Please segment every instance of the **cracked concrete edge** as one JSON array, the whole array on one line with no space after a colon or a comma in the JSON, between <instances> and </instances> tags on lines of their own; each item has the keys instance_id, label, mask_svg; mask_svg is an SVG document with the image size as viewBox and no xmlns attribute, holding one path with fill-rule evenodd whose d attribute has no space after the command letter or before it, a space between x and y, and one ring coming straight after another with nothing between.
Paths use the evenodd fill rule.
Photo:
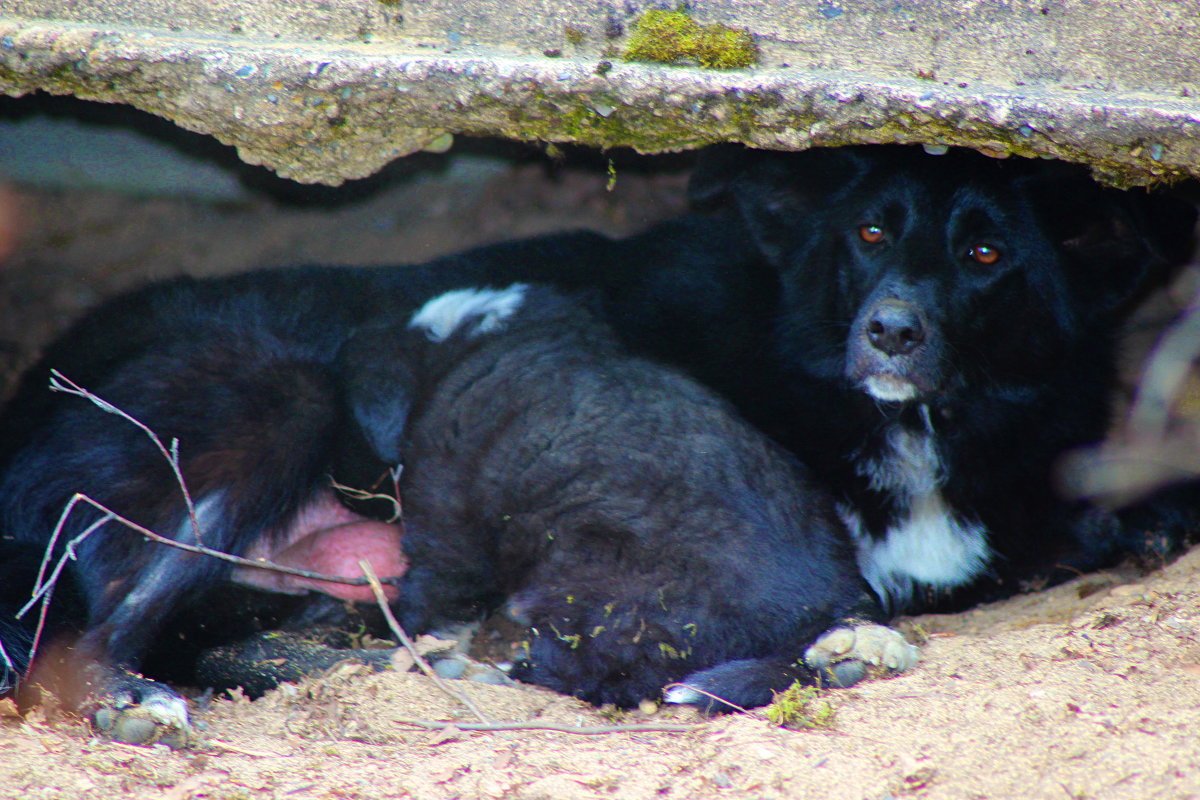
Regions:
<instances>
[{"instance_id":1,"label":"cracked concrete edge","mask_svg":"<svg viewBox=\"0 0 1200 800\"><path fill-rule=\"evenodd\" d=\"M604 148L625 146L649 153L689 149L720 141L736 141L759 147L790 150L854 143L913 143L968 146L999 156L1051 157L1090 164L1100 179L1124 186L1200 176L1200 105L1146 94L972 86L967 89L919 79L780 68L726 71L615 62L606 71L597 59L511 57L484 50L439 54L382 46L196 36L0 18L0 91L15 96L38 90L96 101L127 103L236 147L242 159L298 181L334 184L371 174L392 160L444 140L445 133L498 136L527 141L572 142Z\"/></svg>"}]
</instances>

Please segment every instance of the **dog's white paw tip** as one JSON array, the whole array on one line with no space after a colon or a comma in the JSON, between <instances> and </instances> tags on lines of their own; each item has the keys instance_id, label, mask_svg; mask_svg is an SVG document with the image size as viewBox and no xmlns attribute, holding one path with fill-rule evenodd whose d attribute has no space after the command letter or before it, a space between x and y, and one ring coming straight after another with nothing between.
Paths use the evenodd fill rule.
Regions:
<instances>
[{"instance_id":1,"label":"dog's white paw tip","mask_svg":"<svg viewBox=\"0 0 1200 800\"><path fill-rule=\"evenodd\" d=\"M870 623L834 629L822 635L805 653L805 662L812 668L823 672L837 686L849 686L870 675L880 677L897 674L915 666L919 660L919 648L907 642L899 632L887 626Z\"/></svg>"},{"instance_id":2,"label":"dog's white paw tip","mask_svg":"<svg viewBox=\"0 0 1200 800\"><path fill-rule=\"evenodd\" d=\"M663 696L664 702L671 704L686 705L694 705L703 703L709 701L706 696L688 686L682 685L675 685L665 690Z\"/></svg>"},{"instance_id":3,"label":"dog's white paw tip","mask_svg":"<svg viewBox=\"0 0 1200 800\"><path fill-rule=\"evenodd\" d=\"M817 652L828 661L848 653L854 648L856 640L856 628L837 628L822 635L818 640L806 653L806 659L811 661L811 657Z\"/></svg>"}]
</instances>

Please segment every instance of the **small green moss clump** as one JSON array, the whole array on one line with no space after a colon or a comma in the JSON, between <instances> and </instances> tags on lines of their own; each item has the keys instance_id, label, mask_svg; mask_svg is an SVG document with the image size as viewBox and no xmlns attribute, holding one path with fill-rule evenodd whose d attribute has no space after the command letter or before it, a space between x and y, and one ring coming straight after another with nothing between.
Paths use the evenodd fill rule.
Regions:
<instances>
[{"instance_id":1,"label":"small green moss clump","mask_svg":"<svg viewBox=\"0 0 1200 800\"><path fill-rule=\"evenodd\" d=\"M758 62L759 50L748 30L734 28L718 23L702 28L696 44L696 58L702 67L713 69L729 69L746 68Z\"/></svg>"},{"instance_id":2,"label":"small green moss clump","mask_svg":"<svg viewBox=\"0 0 1200 800\"><path fill-rule=\"evenodd\" d=\"M819 690L814 687L795 683L788 689L776 695L773 701L765 710L770 722L781 727L800 729L828 728L833 726L835 719L835 711L828 701L822 699Z\"/></svg>"},{"instance_id":3,"label":"small green moss clump","mask_svg":"<svg viewBox=\"0 0 1200 800\"><path fill-rule=\"evenodd\" d=\"M635 22L624 56L625 61L640 61L671 64L698 63L701 67L711 69L730 69L748 67L758 62L759 50L748 30L733 28L720 23L701 25L683 11L649 10Z\"/></svg>"},{"instance_id":4,"label":"small green moss clump","mask_svg":"<svg viewBox=\"0 0 1200 800\"><path fill-rule=\"evenodd\" d=\"M571 44L577 46L581 44L585 41L585 32L580 28L570 25L564 26L564 35L567 41Z\"/></svg>"}]
</instances>

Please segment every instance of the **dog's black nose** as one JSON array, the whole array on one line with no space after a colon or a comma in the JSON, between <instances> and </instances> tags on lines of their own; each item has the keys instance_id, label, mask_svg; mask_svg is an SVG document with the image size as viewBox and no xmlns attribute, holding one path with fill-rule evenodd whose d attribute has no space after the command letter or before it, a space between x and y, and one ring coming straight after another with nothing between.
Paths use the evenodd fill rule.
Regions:
<instances>
[{"instance_id":1,"label":"dog's black nose","mask_svg":"<svg viewBox=\"0 0 1200 800\"><path fill-rule=\"evenodd\" d=\"M926 335L918 310L910 303L893 299L886 299L876 304L867 320L866 334L873 347L889 356L906 355L912 352L925 341Z\"/></svg>"}]
</instances>

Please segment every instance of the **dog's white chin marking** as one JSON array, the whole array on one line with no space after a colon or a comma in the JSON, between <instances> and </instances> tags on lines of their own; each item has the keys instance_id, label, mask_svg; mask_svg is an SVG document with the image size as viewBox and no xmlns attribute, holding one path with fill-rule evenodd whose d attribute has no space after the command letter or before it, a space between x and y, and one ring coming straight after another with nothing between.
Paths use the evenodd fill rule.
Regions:
<instances>
[{"instance_id":1,"label":"dog's white chin marking","mask_svg":"<svg viewBox=\"0 0 1200 800\"><path fill-rule=\"evenodd\" d=\"M485 334L498 330L509 317L521 307L528 286L524 284L514 284L503 289L463 289L447 292L428 301L413 316L409 324L411 329L424 328L429 339L435 342L444 341L464 324L475 322L475 327L471 335Z\"/></svg>"},{"instance_id":2,"label":"dog's white chin marking","mask_svg":"<svg viewBox=\"0 0 1200 800\"><path fill-rule=\"evenodd\" d=\"M883 373L869 376L865 381L866 392L876 399L885 402L907 402L915 399L917 392L916 385L896 375Z\"/></svg>"},{"instance_id":3,"label":"dog's white chin marking","mask_svg":"<svg viewBox=\"0 0 1200 800\"><path fill-rule=\"evenodd\" d=\"M904 514L888 528L882 538L871 535L865 528L858 513L847 506L840 506L839 511L856 544L860 571L884 603L901 609L910 600L919 585L941 589L963 585L981 574L992 556L984 526L961 520L946 504L940 490L944 477L931 433L915 434L896 427L889 437L889 452L862 465L860 471L875 490L891 492L906 508Z\"/></svg>"}]
</instances>

